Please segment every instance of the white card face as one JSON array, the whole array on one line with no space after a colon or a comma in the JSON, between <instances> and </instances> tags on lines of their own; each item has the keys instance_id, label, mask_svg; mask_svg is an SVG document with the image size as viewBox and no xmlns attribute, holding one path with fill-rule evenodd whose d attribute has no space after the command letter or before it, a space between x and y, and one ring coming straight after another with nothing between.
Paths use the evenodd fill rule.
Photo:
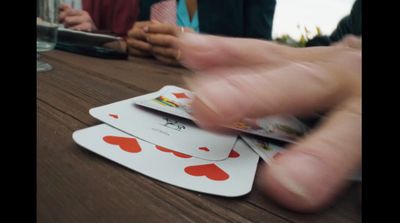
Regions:
<instances>
[{"instance_id":1,"label":"white card face","mask_svg":"<svg viewBox=\"0 0 400 223\"><path fill-rule=\"evenodd\" d=\"M263 159L266 163L270 163L278 154L279 156L279 152L283 150L283 148L279 146L272 143L267 142L267 140L263 140L256 138L248 136L241 135L240 138L241 138Z\"/></svg>"},{"instance_id":2,"label":"white card face","mask_svg":"<svg viewBox=\"0 0 400 223\"><path fill-rule=\"evenodd\" d=\"M192 121L141 107L135 104L136 100L141 100L145 97L154 97L154 94L150 94L91 109L90 114L94 117L129 134L151 143L158 145L189 155L208 160L223 160L227 158L236 140L237 135L229 134L220 134L207 131L196 126Z\"/></svg>"},{"instance_id":3,"label":"white card face","mask_svg":"<svg viewBox=\"0 0 400 223\"><path fill-rule=\"evenodd\" d=\"M258 160L258 155L251 150L241 139L237 140L229 156L226 160L216 162L200 159L170 150L144 141L122 132L106 124L99 125L76 131L73 134L74 141L81 146L91 151L109 159L137 172L166 183L190 190L216 195L230 197L242 196L250 192L252 187L256 171Z\"/></svg>"},{"instance_id":4,"label":"white card face","mask_svg":"<svg viewBox=\"0 0 400 223\"><path fill-rule=\"evenodd\" d=\"M148 97L143 100L137 100L136 104L140 105L160 111L180 117L188 119L193 120L192 116L190 114L191 110L190 109L191 101L194 97L193 93L185 89L174 86L165 86L157 92L151 94L155 94L155 97Z\"/></svg>"},{"instance_id":5,"label":"white card face","mask_svg":"<svg viewBox=\"0 0 400 223\"><path fill-rule=\"evenodd\" d=\"M253 119L246 119L226 127L240 131L264 137L271 138L288 142L293 142L309 130L307 128L303 123L293 116L270 116L265 118ZM150 108L187 119L194 120L190 113L191 113L191 101L194 97L193 93L185 89L174 86L165 86L157 92L151 93L156 95L152 97L147 97L143 100L139 100L135 103L139 105Z\"/></svg>"}]
</instances>

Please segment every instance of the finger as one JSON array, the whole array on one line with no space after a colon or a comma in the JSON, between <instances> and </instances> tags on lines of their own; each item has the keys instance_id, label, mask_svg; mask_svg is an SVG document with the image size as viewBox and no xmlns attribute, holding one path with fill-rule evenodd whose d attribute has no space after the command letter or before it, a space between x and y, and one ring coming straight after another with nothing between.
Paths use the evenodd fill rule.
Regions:
<instances>
[{"instance_id":1,"label":"finger","mask_svg":"<svg viewBox=\"0 0 400 223\"><path fill-rule=\"evenodd\" d=\"M361 165L361 99L357 97L348 100L337 110L330 115L324 124L317 129L302 142L289 148L270 163L268 167L264 167L259 175L260 177L259 181L265 192L282 204L298 211L314 211L326 207L350 181L348 179L356 173Z\"/></svg>"},{"instance_id":2,"label":"finger","mask_svg":"<svg viewBox=\"0 0 400 223\"><path fill-rule=\"evenodd\" d=\"M150 44L159 46L168 47L176 47L177 43L177 39L175 36L162 34L148 34L146 39Z\"/></svg>"},{"instance_id":3,"label":"finger","mask_svg":"<svg viewBox=\"0 0 400 223\"><path fill-rule=\"evenodd\" d=\"M215 36L186 33L179 36L178 46L182 51L182 64L187 67L194 70L204 70L219 66L246 66L258 64L266 64L273 65L292 60L291 58L296 54L298 50L266 41L252 39L219 37Z\"/></svg>"},{"instance_id":4,"label":"finger","mask_svg":"<svg viewBox=\"0 0 400 223\"><path fill-rule=\"evenodd\" d=\"M84 14L85 12L85 11L77 9L74 9L72 8L66 11L66 16L79 16Z\"/></svg>"},{"instance_id":5,"label":"finger","mask_svg":"<svg viewBox=\"0 0 400 223\"><path fill-rule=\"evenodd\" d=\"M64 22L65 18L67 17L67 13L71 10L73 9L68 5L66 3L64 7L60 6L59 22Z\"/></svg>"},{"instance_id":6,"label":"finger","mask_svg":"<svg viewBox=\"0 0 400 223\"><path fill-rule=\"evenodd\" d=\"M85 31L89 32L93 31L90 23L86 22L84 23L73 26L70 26L69 29L81 31Z\"/></svg>"},{"instance_id":7,"label":"finger","mask_svg":"<svg viewBox=\"0 0 400 223\"><path fill-rule=\"evenodd\" d=\"M87 22L85 18L81 16L67 16L64 20L64 26L67 28L75 26Z\"/></svg>"},{"instance_id":8,"label":"finger","mask_svg":"<svg viewBox=\"0 0 400 223\"><path fill-rule=\"evenodd\" d=\"M306 61L311 62L318 60L334 53L338 50L331 47L293 48L274 43L270 41L258 40L246 38L232 38L186 33L179 35L178 43L176 48L180 48L182 52L182 57L181 61L184 66L190 69L201 71L221 66L233 67L231 66L250 66L263 64L273 68L295 61Z\"/></svg>"},{"instance_id":9,"label":"finger","mask_svg":"<svg viewBox=\"0 0 400 223\"><path fill-rule=\"evenodd\" d=\"M139 40L144 40L146 41L147 34L141 29L139 28L135 28L131 29L128 33L128 37Z\"/></svg>"},{"instance_id":10,"label":"finger","mask_svg":"<svg viewBox=\"0 0 400 223\"><path fill-rule=\"evenodd\" d=\"M224 68L216 70L216 75L212 75L212 70L206 75L199 76L198 78L190 81L187 84L194 92L196 96L192 104L193 114L194 117L202 127L209 128L213 126L229 124L236 121L246 118L261 117L283 113L290 114L304 114L332 107L349 93L340 90L344 84L339 75L324 67L318 64L302 63L292 63L292 64L272 70L266 69L264 67L242 68L234 68L232 69ZM227 76L217 75L223 72L231 74Z\"/></svg>"},{"instance_id":11,"label":"finger","mask_svg":"<svg viewBox=\"0 0 400 223\"><path fill-rule=\"evenodd\" d=\"M61 3L59 7L59 10L63 11L68 9L72 9L70 5L65 3Z\"/></svg>"},{"instance_id":12,"label":"finger","mask_svg":"<svg viewBox=\"0 0 400 223\"><path fill-rule=\"evenodd\" d=\"M125 40L115 40L117 41L113 41L107 42L102 45L103 47L113 49L122 53L126 53L127 51L127 44Z\"/></svg>"},{"instance_id":13,"label":"finger","mask_svg":"<svg viewBox=\"0 0 400 223\"><path fill-rule=\"evenodd\" d=\"M144 28L145 32L150 33L157 34L155 33L162 34L177 36L179 34L180 30L180 29L178 26L170 24L160 23L153 23L155 24L148 25L148 26Z\"/></svg>"},{"instance_id":14,"label":"finger","mask_svg":"<svg viewBox=\"0 0 400 223\"><path fill-rule=\"evenodd\" d=\"M155 58L165 64L177 66L181 65L179 64L180 63L176 61L176 60L168 58L169 57L165 57L158 55L154 55Z\"/></svg>"},{"instance_id":15,"label":"finger","mask_svg":"<svg viewBox=\"0 0 400 223\"><path fill-rule=\"evenodd\" d=\"M146 26L150 25L154 23L153 21L139 21L135 22L132 26L132 30L134 28L139 28L141 29Z\"/></svg>"},{"instance_id":16,"label":"finger","mask_svg":"<svg viewBox=\"0 0 400 223\"><path fill-rule=\"evenodd\" d=\"M139 40L131 38L128 38L127 41L129 47L134 48L139 50L144 51L150 52L152 48L152 47L149 43Z\"/></svg>"},{"instance_id":17,"label":"finger","mask_svg":"<svg viewBox=\"0 0 400 223\"><path fill-rule=\"evenodd\" d=\"M64 22L66 15L66 11L62 11L64 12L60 12L59 18L59 22L61 23L65 23Z\"/></svg>"},{"instance_id":18,"label":"finger","mask_svg":"<svg viewBox=\"0 0 400 223\"><path fill-rule=\"evenodd\" d=\"M361 38L357 37L353 35L347 35L339 42L334 44L335 46L339 46L350 47L356 49L361 49L362 45L362 41Z\"/></svg>"},{"instance_id":19,"label":"finger","mask_svg":"<svg viewBox=\"0 0 400 223\"><path fill-rule=\"evenodd\" d=\"M152 19L150 22L152 23L150 24L160 24L162 23L157 20Z\"/></svg>"},{"instance_id":20,"label":"finger","mask_svg":"<svg viewBox=\"0 0 400 223\"><path fill-rule=\"evenodd\" d=\"M175 60L178 60L180 54L178 49L171 48L165 47L153 46L151 50L152 50L153 54L156 54L165 57Z\"/></svg>"},{"instance_id":21,"label":"finger","mask_svg":"<svg viewBox=\"0 0 400 223\"><path fill-rule=\"evenodd\" d=\"M148 56L152 56L151 52L138 50L138 49L130 47L128 47L128 52L130 55L137 56L147 57Z\"/></svg>"}]
</instances>

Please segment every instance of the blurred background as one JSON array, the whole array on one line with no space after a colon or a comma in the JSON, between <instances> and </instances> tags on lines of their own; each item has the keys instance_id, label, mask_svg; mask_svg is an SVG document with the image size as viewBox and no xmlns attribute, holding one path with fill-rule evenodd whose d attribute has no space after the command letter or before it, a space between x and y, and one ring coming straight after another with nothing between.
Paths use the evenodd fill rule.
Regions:
<instances>
[{"instance_id":1,"label":"blurred background","mask_svg":"<svg viewBox=\"0 0 400 223\"><path fill-rule=\"evenodd\" d=\"M344 16L348 15L355 0L277 0L272 35L274 39L281 37L284 35L288 35L298 42L303 34L304 38L307 34L310 38L317 35L317 28L318 26L322 35L329 35L335 29L338 23Z\"/></svg>"}]
</instances>

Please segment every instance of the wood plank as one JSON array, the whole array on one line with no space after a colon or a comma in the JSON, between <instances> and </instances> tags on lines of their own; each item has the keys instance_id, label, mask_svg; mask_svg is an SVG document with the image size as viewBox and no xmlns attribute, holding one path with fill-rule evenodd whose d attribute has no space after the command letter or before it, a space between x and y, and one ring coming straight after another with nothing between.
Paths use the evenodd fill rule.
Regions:
<instances>
[{"instance_id":1,"label":"wood plank","mask_svg":"<svg viewBox=\"0 0 400 223\"><path fill-rule=\"evenodd\" d=\"M185 86L182 77L193 74L185 69L164 66L153 60L143 59L135 59L131 61L104 60L57 51L44 54L44 59L48 61L56 68L50 72L37 74L38 131L38 165L38 222L131 222L136 220L150 222L303 222L361 222L361 210L353 202L357 199L355 190L351 188L332 208L316 214L302 215L283 209L267 198L255 187L249 195L234 199L200 194L175 187L146 177L90 152L76 145L72 140L72 132L78 129L101 123L88 114L90 108L129 98L157 90L167 84Z\"/></svg>"},{"instance_id":2,"label":"wood plank","mask_svg":"<svg viewBox=\"0 0 400 223\"><path fill-rule=\"evenodd\" d=\"M234 212L220 205L216 202L212 202L194 193L156 181L121 166L113 162L87 151L73 143L71 136L73 130L86 127L86 125L43 102L38 102L38 156L37 161L39 178L37 183L38 189L38 222L127 222L137 219L148 222L253 222L239 214L250 210L254 213L261 210L253 206L247 206L245 210L240 210L240 204ZM274 222L287 222L273 215L261 213L257 217L261 216ZM236 203L244 203L237 199Z\"/></svg>"},{"instance_id":3,"label":"wood plank","mask_svg":"<svg viewBox=\"0 0 400 223\"><path fill-rule=\"evenodd\" d=\"M174 84L172 85L182 86L183 82L181 76L187 76L193 73L183 68L177 68L163 65L154 60L137 58L129 61L119 60L108 60L89 57L67 53L59 51L55 51L44 55L44 57L53 64L56 70L60 68L60 66L74 68L78 70L85 70L90 75L95 75L110 81L117 82L122 85L128 85L133 86L137 89L145 89L148 91L155 91L165 85Z\"/></svg>"}]
</instances>

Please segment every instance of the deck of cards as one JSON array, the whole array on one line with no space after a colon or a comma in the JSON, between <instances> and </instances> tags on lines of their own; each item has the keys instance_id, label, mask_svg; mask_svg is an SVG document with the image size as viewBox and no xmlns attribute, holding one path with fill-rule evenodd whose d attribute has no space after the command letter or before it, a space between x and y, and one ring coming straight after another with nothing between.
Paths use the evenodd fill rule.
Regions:
<instances>
[{"instance_id":1,"label":"deck of cards","mask_svg":"<svg viewBox=\"0 0 400 223\"><path fill-rule=\"evenodd\" d=\"M95 118L106 123L73 132L73 140L82 147L147 176L166 183L190 190L219 196L234 197L245 195L251 191L258 163L259 157L268 163L277 155L282 148L272 143L270 139L286 142L292 142L309 130L300 121L293 117L270 117L253 120L247 119L226 127L238 131L229 134L215 133L199 128L193 121L191 114L191 102L194 97L193 92L174 86L166 86L156 92L98 107L92 108L89 112Z\"/></svg>"}]
</instances>

